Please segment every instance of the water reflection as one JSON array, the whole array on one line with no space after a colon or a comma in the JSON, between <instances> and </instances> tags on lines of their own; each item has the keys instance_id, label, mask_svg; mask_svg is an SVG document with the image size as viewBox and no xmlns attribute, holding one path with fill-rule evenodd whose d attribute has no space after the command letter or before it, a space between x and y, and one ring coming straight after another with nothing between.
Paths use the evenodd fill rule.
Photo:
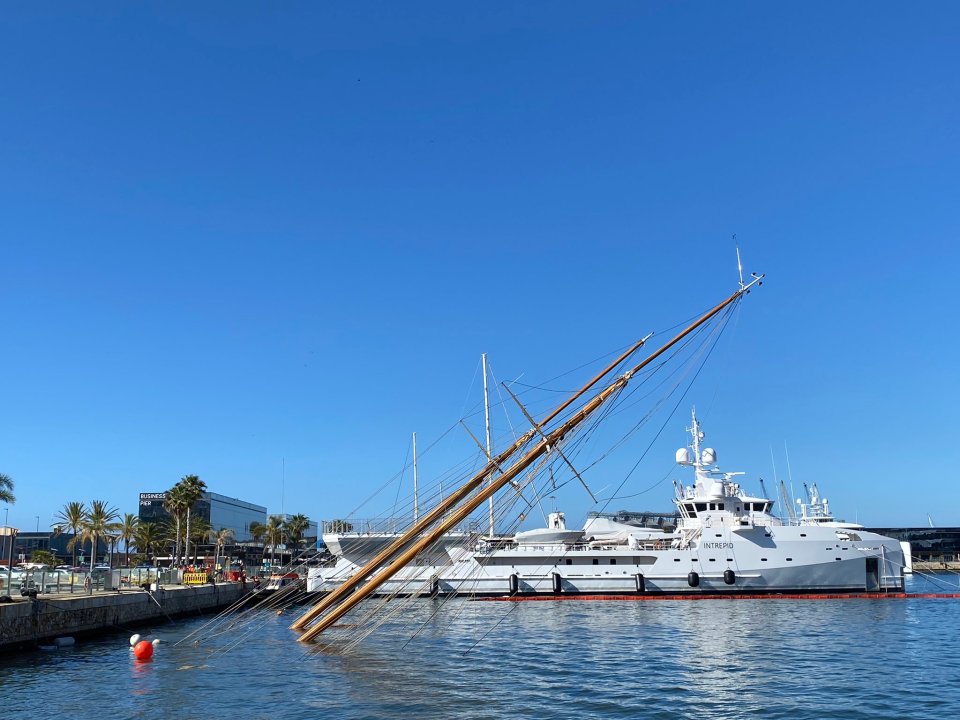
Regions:
<instances>
[{"instance_id":1,"label":"water reflection","mask_svg":"<svg viewBox=\"0 0 960 720\"><path fill-rule=\"evenodd\" d=\"M203 619L161 628L164 638L151 663L134 663L125 635L83 643L71 650L0 657L0 698L7 714L37 710L37 697L44 697L44 711L77 714L77 690L96 676L98 688L84 702L100 720L148 715L151 707L159 717L243 718L312 718L329 714L344 718L417 717L511 718L540 716L581 717L771 717L778 718L955 716L960 712L960 692L953 688L960 666L951 630L960 612L960 602L946 600L557 602L506 603L418 601L410 604L405 621L395 618L352 651L297 644L287 618L267 613L257 619L257 632L222 638L237 646L225 654L212 645L175 647L172 642L201 626ZM904 688L925 688L928 692L903 692Z\"/></svg>"}]
</instances>

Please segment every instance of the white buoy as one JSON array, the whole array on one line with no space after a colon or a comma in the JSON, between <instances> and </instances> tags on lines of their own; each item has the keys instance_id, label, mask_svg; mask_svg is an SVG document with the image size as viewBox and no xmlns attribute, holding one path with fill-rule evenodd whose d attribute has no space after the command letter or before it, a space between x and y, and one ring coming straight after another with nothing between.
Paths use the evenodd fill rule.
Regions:
<instances>
[{"instance_id":1,"label":"white buoy","mask_svg":"<svg viewBox=\"0 0 960 720\"><path fill-rule=\"evenodd\" d=\"M141 637L139 634L135 634L131 636L129 641L131 648L137 644L140 641Z\"/></svg>"},{"instance_id":2,"label":"white buoy","mask_svg":"<svg viewBox=\"0 0 960 720\"><path fill-rule=\"evenodd\" d=\"M159 638L155 638L152 642L153 646L155 647L159 646L160 642L161 642Z\"/></svg>"}]
</instances>

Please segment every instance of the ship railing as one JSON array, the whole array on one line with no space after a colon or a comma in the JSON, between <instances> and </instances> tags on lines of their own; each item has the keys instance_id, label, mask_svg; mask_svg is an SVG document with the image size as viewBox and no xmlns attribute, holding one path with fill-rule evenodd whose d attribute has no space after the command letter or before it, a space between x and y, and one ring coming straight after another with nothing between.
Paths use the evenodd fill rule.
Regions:
<instances>
[{"instance_id":1,"label":"ship railing","mask_svg":"<svg viewBox=\"0 0 960 720\"><path fill-rule=\"evenodd\" d=\"M321 521L322 534L352 535L359 536L403 533L412 526L412 517L382 517L380 518L359 518L328 520ZM461 523L451 529L450 533L460 533L464 534L479 533L481 529L480 521L467 521Z\"/></svg>"},{"instance_id":2,"label":"ship railing","mask_svg":"<svg viewBox=\"0 0 960 720\"><path fill-rule=\"evenodd\" d=\"M595 545L586 542L566 543L562 542L533 544L520 544L510 539L480 539L474 546L474 552L479 555L486 555L499 550L506 550L528 552L560 551L564 553L571 552L583 552L598 549ZM609 544L602 549L614 549L615 545Z\"/></svg>"},{"instance_id":3,"label":"ship railing","mask_svg":"<svg viewBox=\"0 0 960 720\"><path fill-rule=\"evenodd\" d=\"M672 546L674 538L655 539L645 539L637 541L636 549L644 551L660 551L668 549Z\"/></svg>"}]
</instances>

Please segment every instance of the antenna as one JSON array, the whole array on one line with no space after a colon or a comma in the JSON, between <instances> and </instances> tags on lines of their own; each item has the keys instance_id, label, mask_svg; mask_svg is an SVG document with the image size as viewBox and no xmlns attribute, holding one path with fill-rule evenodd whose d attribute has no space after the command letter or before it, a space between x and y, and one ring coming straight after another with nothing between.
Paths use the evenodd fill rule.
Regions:
<instances>
[{"instance_id":1,"label":"antenna","mask_svg":"<svg viewBox=\"0 0 960 720\"><path fill-rule=\"evenodd\" d=\"M786 440L784 443L784 447L787 466L788 472L788 477L791 487L793 486L792 474Z\"/></svg>"},{"instance_id":2,"label":"antenna","mask_svg":"<svg viewBox=\"0 0 960 720\"><path fill-rule=\"evenodd\" d=\"M741 291L745 287L743 279L742 265L738 246L736 243L736 234L733 234L732 239L734 240L735 244L737 258L739 279L739 284Z\"/></svg>"},{"instance_id":3,"label":"antenna","mask_svg":"<svg viewBox=\"0 0 960 720\"><path fill-rule=\"evenodd\" d=\"M483 387L485 418L486 444L486 453L488 460L493 457L492 452L489 397L488 388L487 353L482 353ZM494 499L492 495L488 501L488 510L489 536L493 538L495 530L495 520ZM488 478L488 484L492 484L492 470L491 474Z\"/></svg>"},{"instance_id":4,"label":"antenna","mask_svg":"<svg viewBox=\"0 0 960 720\"><path fill-rule=\"evenodd\" d=\"M418 480L417 461L416 432L412 432L412 439L413 467L413 514L414 522L418 522L419 517Z\"/></svg>"}]
</instances>

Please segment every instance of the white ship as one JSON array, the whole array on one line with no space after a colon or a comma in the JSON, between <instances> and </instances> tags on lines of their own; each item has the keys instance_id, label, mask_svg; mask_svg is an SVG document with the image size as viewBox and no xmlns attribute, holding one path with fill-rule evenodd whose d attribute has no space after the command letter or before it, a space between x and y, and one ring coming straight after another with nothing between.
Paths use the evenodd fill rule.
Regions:
<instances>
[{"instance_id":1,"label":"white ship","mask_svg":"<svg viewBox=\"0 0 960 720\"><path fill-rule=\"evenodd\" d=\"M332 566L308 569L307 592L317 592L330 590L342 583L403 534L397 527L403 526L403 521L396 518L373 520L357 520L350 522L339 520L323 522L322 540L335 559ZM445 534L432 546L424 551L420 559L420 564L441 567L451 564L451 555L459 555L462 549L470 546L479 534L466 527Z\"/></svg>"},{"instance_id":2,"label":"white ship","mask_svg":"<svg viewBox=\"0 0 960 720\"><path fill-rule=\"evenodd\" d=\"M448 541L437 546L429 561L405 567L378 588L377 595L433 594L498 595L521 593L611 593L722 594L769 593L902 592L905 556L899 542L850 524L835 522L828 512L804 513L806 522L788 525L772 514L774 500L748 495L734 479L741 474L721 471L714 449L702 446L703 432L694 412L690 425L691 445L676 452L677 463L693 470L693 482L675 500L681 520L670 533L656 528L640 528L601 517L590 518L582 530L566 530L563 513L551 513L547 528L517 533L509 540L476 537L475 544ZM338 568L313 568L308 578L308 591L330 590L352 574L343 564Z\"/></svg>"},{"instance_id":3,"label":"white ship","mask_svg":"<svg viewBox=\"0 0 960 720\"><path fill-rule=\"evenodd\" d=\"M383 548L361 566L311 570L307 590L328 592L290 626L304 643L314 641L330 627L347 628L339 621L370 596L476 595L651 594L672 595L836 593L880 593L903 591L904 552L897 541L858 528L842 527L832 521L797 524L782 521L772 513L774 500L747 494L736 479L741 474L720 470L715 450L702 446L704 435L694 413L690 428L692 442L677 452L676 461L693 472L693 483L679 487L675 502L680 518L675 527L643 528L607 517L591 517L582 530L567 530L562 514L552 514L545 529L521 532L506 538L493 535L494 497L521 497L526 483L552 476L553 464L563 468L587 486L563 450L589 418L595 418L636 379L641 385L666 364L667 352L715 320L714 331L720 330L739 300L762 282L762 274L745 284L741 275L738 289L641 360L636 355L652 335L633 343L604 369L537 421L512 394L531 427L510 445L495 453L489 441L483 451L488 461L427 512L419 516L415 491L413 523L405 532L394 534ZM461 542L450 542L449 534L487 503L490 508L487 535L467 533ZM701 349L711 335L701 335Z\"/></svg>"}]
</instances>

